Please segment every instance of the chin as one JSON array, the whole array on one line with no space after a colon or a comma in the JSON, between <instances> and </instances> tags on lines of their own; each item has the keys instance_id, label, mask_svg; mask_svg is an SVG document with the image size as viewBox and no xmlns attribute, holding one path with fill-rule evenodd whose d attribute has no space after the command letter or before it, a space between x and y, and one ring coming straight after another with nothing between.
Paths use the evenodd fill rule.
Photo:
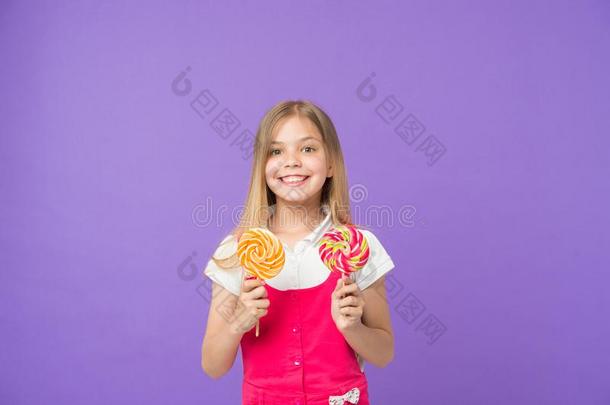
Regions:
<instances>
[{"instance_id":1,"label":"chin","mask_svg":"<svg viewBox=\"0 0 610 405\"><path fill-rule=\"evenodd\" d=\"M300 203L302 204L309 200L310 196L308 195L298 194L295 192L291 193L283 194L277 194L275 195L287 202L296 203Z\"/></svg>"}]
</instances>

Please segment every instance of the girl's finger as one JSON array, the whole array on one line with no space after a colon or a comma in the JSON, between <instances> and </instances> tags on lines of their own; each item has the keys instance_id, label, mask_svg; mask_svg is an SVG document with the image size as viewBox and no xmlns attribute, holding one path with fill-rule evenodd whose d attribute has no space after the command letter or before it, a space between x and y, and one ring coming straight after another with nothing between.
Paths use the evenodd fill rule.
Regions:
<instances>
[{"instance_id":1,"label":"girl's finger","mask_svg":"<svg viewBox=\"0 0 610 405\"><path fill-rule=\"evenodd\" d=\"M348 286L344 287L338 291L338 295L341 299L342 298L346 296L358 296L360 295L360 291L358 289L356 284L352 284L356 287L352 287L352 285Z\"/></svg>"},{"instance_id":2,"label":"girl's finger","mask_svg":"<svg viewBox=\"0 0 610 405\"><path fill-rule=\"evenodd\" d=\"M341 307L354 306L354 307L358 306L359 302L359 301L355 296L351 296L351 295L344 298L339 301L339 306Z\"/></svg>"},{"instance_id":3,"label":"girl's finger","mask_svg":"<svg viewBox=\"0 0 610 405\"><path fill-rule=\"evenodd\" d=\"M341 279L337 280L337 284L336 284L335 288L332 293L332 297L333 299L337 299L341 296L339 296L339 293L341 286Z\"/></svg>"},{"instance_id":4,"label":"girl's finger","mask_svg":"<svg viewBox=\"0 0 610 405\"><path fill-rule=\"evenodd\" d=\"M340 308L340 313L344 315L345 316L359 317L360 315L358 308L359 307L342 307L344 308Z\"/></svg>"},{"instance_id":5,"label":"girl's finger","mask_svg":"<svg viewBox=\"0 0 610 405\"><path fill-rule=\"evenodd\" d=\"M261 297L265 297L266 295L266 289L261 285L260 285L256 287L248 293L247 294L253 298L251 299L256 299Z\"/></svg>"},{"instance_id":6,"label":"girl's finger","mask_svg":"<svg viewBox=\"0 0 610 405\"><path fill-rule=\"evenodd\" d=\"M346 293L353 294L358 294L359 292L359 288L357 284L355 283L345 286Z\"/></svg>"},{"instance_id":7,"label":"girl's finger","mask_svg":"<svg viewBox=\"0 0 610 405\"><path fill-rule=\"evenodd\" d=\"M263 285L263 283L261 280L254 278L249 278L251 279L246 278L243 283L243 289L246 293L254 289L259 286Z\"/></svg>"}]
</instances>

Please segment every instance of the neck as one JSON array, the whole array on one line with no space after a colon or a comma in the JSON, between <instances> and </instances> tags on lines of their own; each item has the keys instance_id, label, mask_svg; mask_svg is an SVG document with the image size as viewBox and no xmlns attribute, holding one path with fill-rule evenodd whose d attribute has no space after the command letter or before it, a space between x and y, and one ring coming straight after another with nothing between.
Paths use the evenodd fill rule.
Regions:
<instances>
[{"instance_id":1,"label":"neck","mask_svg":"<svg viewBox=\"0 0 610 405\"><path fill-rule=\"evenodd\" d=\"M312 230L322 221L325 216L321 208L320 202L304 204L300 203L291 203L278 200L276 203L275 210L270 220L270 228L273 232L282 233L286 233L299 232L305 229Z\"/></svg>"}]
</instances>

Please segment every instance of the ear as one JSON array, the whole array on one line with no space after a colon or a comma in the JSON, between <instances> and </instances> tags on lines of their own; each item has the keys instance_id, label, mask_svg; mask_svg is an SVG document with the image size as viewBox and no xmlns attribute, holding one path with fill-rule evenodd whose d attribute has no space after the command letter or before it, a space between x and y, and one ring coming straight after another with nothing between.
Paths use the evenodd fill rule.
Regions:
<instances>
[{"instance_id":1,"label":"ear","mask_svg":"<svg viewBox=\"0 0 610 405\"><path fill-rule=\"evenodd\" d=\"M329 178L333 177L334 173L334 169L331 165L330 167L329 165L328 170L327 178Z\"/></svg>"}]
</instances>

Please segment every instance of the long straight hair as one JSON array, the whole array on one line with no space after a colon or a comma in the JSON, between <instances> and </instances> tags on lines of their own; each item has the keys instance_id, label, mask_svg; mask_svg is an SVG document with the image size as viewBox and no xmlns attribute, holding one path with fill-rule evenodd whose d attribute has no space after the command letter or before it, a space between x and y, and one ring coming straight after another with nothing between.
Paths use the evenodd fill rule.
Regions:
<instances>
[{"instance_id":1,"label":"long straight hair","mask_svg":"<svg viewBox=\"0 0 610 405\"><path fill-rule=\"evenodd\" d=\"M283 120L293 117L308 119L315 127L322 137L325 153L333 169L333 177L327 177L322 189L321 205L328 205L329 211L333 225L352 224L347 176L342 151L335 127L327 114L319 107L310 101L306 100L288 100L280 102L265 113L258 127L255 140L252 168L249 189L243 212L241 216L239 225L232 230L229 236L234 236L234 241L239 241L243 232L252 227L267 227L271 212L270 207L276 203L276 196L266 184L265 171L267 161L271 148L273 137ZM224 258L211 257L220 268L231 268L239 265L236 251L228 257ZM225 238L224 244L231 242L231 238Z\"/></svg>"}]
</instances>

